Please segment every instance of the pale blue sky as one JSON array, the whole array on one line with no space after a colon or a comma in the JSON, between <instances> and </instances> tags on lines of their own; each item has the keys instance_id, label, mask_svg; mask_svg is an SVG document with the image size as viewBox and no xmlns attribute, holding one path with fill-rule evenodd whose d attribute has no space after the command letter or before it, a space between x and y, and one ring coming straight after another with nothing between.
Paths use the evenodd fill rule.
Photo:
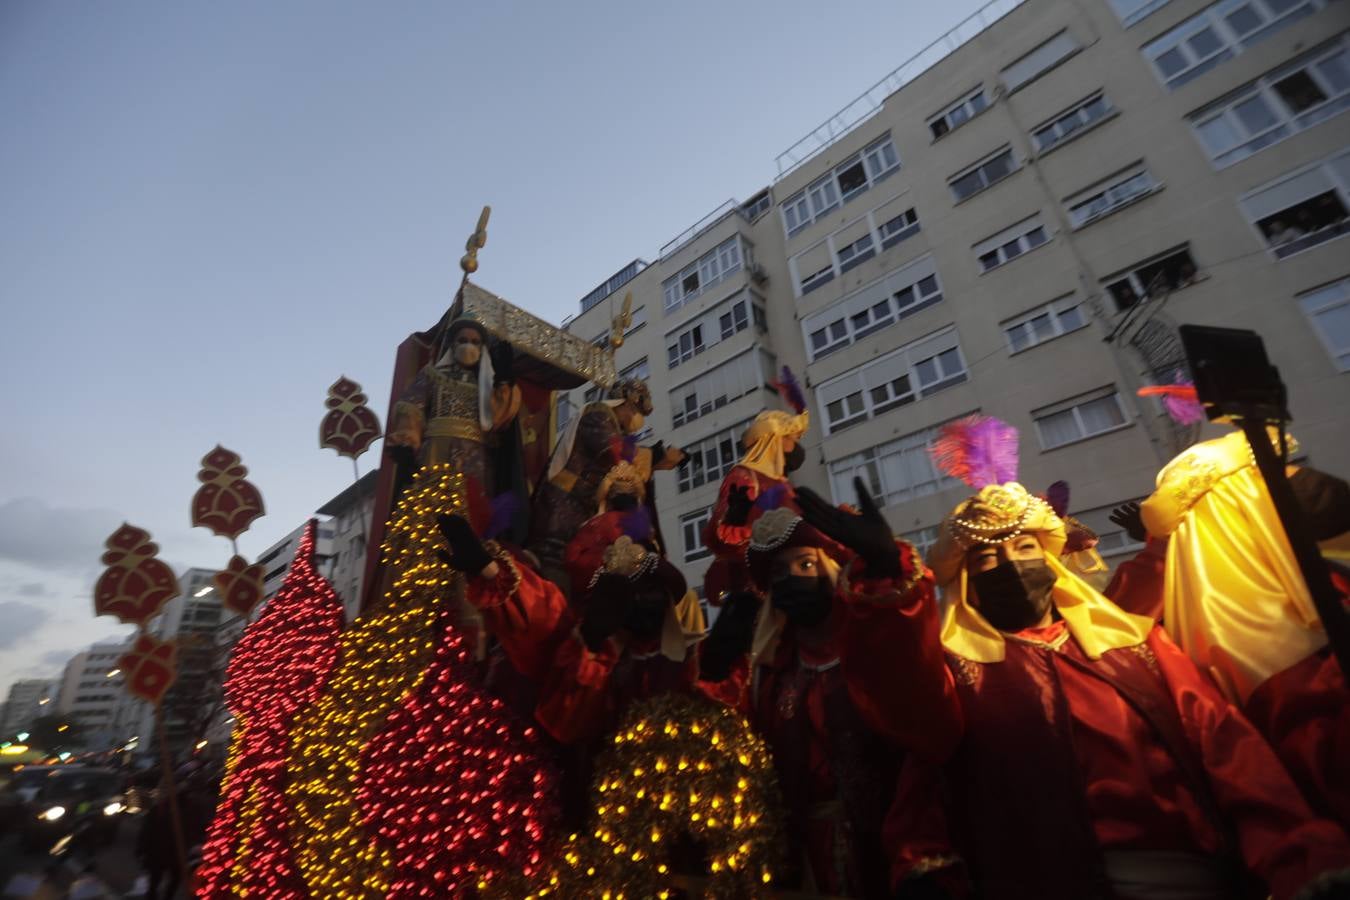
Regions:
<instances>
[{"instance_id":1,"label":"pale blue sky","mask_svg":"<svg viewBox=\"0 0 1350 900\"><path fill-rule=\"evenodd\" d=\"M431 322L450 301L464 240L484 202L495 208L478 281L553 322L573 313L580 297L634 256L653 258L658 248L727 197L746 198L773 179L775 155L976 8L977 2L812 2L552 3L150 2L79 3L7 0L0 11L0 366L0 700L13 677L50 672L65 653L118 630L113 621L93 621L88 599L102 538L124 518L153 531L173 565L223 566L229 545L187 524L198 460L218 442L241 453L270 510L240 542L246 554L257 554L351 481L350 464L315 445L325 388L342 373L363 383L383 416L395 346L407 333Z\"/></svg>"}]
</instances>

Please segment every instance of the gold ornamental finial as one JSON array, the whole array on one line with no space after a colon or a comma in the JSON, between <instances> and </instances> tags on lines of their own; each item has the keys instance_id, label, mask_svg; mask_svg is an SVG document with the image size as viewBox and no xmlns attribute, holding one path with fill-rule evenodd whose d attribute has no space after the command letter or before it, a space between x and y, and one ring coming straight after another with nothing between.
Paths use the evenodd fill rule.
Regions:
<instances>
[{"instance_id":1,"label":"gold ornamental finial","mask_svg":"<svg viewBox=\"0 0 1350 900\"><path fill-rule=\"evenodd\" d=\"M620 314L612 320L610 343L613 348L621 347L624 342L624 336L632 321L632 294L630 289L625 295Z\"/></svg>"},{"instance_id":2,"label":"gold ornamental finial","mask_svg":"<svg viewBox=\"0 0 1350 900\"><path fill-rule=\"evenodd\" d=\"M487 238L487 226L491 211L491 206L485 205L482 210L475 229L466 242L466 253L460 261L460 266L466 276L477 271L478 265L477 255L478 251L485 246Z\"/></svg>"}]
</instances>

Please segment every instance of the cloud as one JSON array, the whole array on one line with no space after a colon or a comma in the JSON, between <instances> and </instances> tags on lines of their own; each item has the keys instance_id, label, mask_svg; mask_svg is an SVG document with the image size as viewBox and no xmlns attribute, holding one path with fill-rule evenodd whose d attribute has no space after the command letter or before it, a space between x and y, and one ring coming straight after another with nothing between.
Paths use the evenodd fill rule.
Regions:
<instances>
[{"instance_id":1,"label":"cloud","mask_svg":"<svg viewBox=\"0 0 1350 900\"><path fill-rule=\"evenodd\" d=\"M69 660L84 648L78 647L79 648L59 649L46 651L38 658L38 662L44 667L53 668L63 668Z\"/></svg>"},{"instance_id":2,"label":"cloud","mask_svg":"<svg viewBox=\"0 0 1350 900\"><path fill-rule=\"evenodd\" d=\"M6 648L17 644L29 635L37 631L49 619L49 613L44 609L28 604L16 601L0 601L0 648Z\"/></svg>"},{"instance_id":3,"label":"cloud","mask_svg":"<svg viewBox=\"0 0 1350 900\"><path fill-rule=\"evenodd\" d=\"M46 589L41 583L27 583L18 587L17 591L20 596L29 597L42 597L51 596L51 592Z\"/></svg>"},{"instance_id":4,"label":"cloud","mask_svg":"<svg viewBox=\"0 0 1350 900\"><path fill-rule=\"evenodd\" d=\"M41 569L88 569L98 566L104 542L123 520L122 516L112 510L65 508L53 507L36 498L24 497L0 503L0 560L10 560Z\"/></svg>"}]
</instances>

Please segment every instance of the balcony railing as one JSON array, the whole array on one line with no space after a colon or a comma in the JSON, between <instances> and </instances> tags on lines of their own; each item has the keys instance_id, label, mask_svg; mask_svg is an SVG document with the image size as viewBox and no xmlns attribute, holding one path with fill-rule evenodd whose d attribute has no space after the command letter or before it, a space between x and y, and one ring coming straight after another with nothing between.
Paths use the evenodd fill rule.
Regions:
<instances>
[{"instance_id":1,"label":"balcony railing","mask_svg":"<svg viewBox=\"0 0 1350 900\"><path fill-rule=\"evenodd\" d=\"M780 180L880 111L886 98L909 83L986 29L996 21L1022 4L1026 0L991 0L987 4L906 61L846 106L777 157L778 174L775 181Z\"/></svg>"},{"instance_id":2,"label":"balcony railing","mask_svg":"<svg viewBox=\"0 0 1350 900\"><path fill-rule=\"evenodd\" d=\"M725 201L675 238L662 247L658 258L663 261L675 253L720 222L727 216L732 214L741 215L744 219L744 213L736 200L732 198Z\"/></svg>"}]
</instances>

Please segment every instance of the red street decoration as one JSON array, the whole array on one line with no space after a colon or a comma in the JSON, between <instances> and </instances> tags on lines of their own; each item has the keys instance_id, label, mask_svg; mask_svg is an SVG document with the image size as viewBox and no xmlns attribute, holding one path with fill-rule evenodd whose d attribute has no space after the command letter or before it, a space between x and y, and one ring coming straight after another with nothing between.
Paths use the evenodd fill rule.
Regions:
<instances>
[{"instance_id":1,"label":"red street decoration","mask_svg":"<svg viewBox=\"0 0 1350 900\"><path fill-rule=\"evenodd\" d=\"M247 530L252 521L264 514L263 500L257 488L243 477L248 473L237 454L218 445L202 459L202 468L197 477L204 484L193 496L191 525L206 527L218 535L234 539Z\"/></svg>"},{"instance_id":2,"label":"red street decoration","mask_svg":"<svg viewBox=\"0 0 1350 900\"><path fill-rule=\"evenodd\" d=\"M390 854L392 863L387 898L467 896L502 878L532 877L541 867L545 834L555 817L552 779L539 761L544 749L537 730L517 724L499 701L471 684L471 662L459 632L443 618L435 657L417 692L389 716L385 729L370 742L364 754L358 800L381 853Z\"/></svg>"},{"instance_id":3,"label":"red street decoration","mask_svg":"<svg viewBox=\"0 0 1350 900\"><path fill-rule=\"evenodd\" d=\"M177 645L172 641L161 641L143 632L137 638L131 649L118 660L118 666L125 675L124 682L128 692L133 696L158 705L176 677L176 667Z\"/></svg>"},{"instance_id":4,"label":"red street decoration","mask_svg":"<svg viewBox=\"0 0 1350 900\"><path fill-rule=\"evenodd\" d=\"M94 590L94 604L96 615L113 615L123 623L143 625L160 610L165 603L181 592L172 568L156 558L158 547L151 541L149 532L124 522L105 542L107 550L100 559L108 567L99 577Z\"/></svg>"},{"instance_id":5,"label":"red street decoration","mask_svg":"<svg viewBox=\"0 0 1350 900\"><path fill-rule=\"evenodd\" d=\"M258 620L245 630L230 660L224 687L227 706L236 718L225 785L203 852L198 897L213 900L245 895L296 900L310 896L295 860L289 833L292 806L286 796L289 735L296 714L317 699L337 661L344 609L329 583L315 571L313 559L316 523L309 521L283 586Z\"/></svg>"},{"instance_id":6,"label":"red street decoration","mask_svg":"<svg viewBox=\"0 0 1350 900\"><path fill-rule=\"evenodd\" d=\"M261 564L248 564L244 557L235 554L224 569L213 576L213 583L222 596L222 602L224 606L246 618L262 599L264 591L265 567Z\"/></svg>"},{"instance_id":7,"label":"red street decoration","mask_svg":"<svg viewBox=\"0 0 1350 900\"><path fill-rule=\"evenodd\" d=\"M328 390L328 396L325 403L329 410L322 419L319 429L319 447L330 447L340 455L356 458L366 451L372 442L382 434L379 419L366 405L367 398L359 384L342 376Z\"/></svg>"}]
</instances>

